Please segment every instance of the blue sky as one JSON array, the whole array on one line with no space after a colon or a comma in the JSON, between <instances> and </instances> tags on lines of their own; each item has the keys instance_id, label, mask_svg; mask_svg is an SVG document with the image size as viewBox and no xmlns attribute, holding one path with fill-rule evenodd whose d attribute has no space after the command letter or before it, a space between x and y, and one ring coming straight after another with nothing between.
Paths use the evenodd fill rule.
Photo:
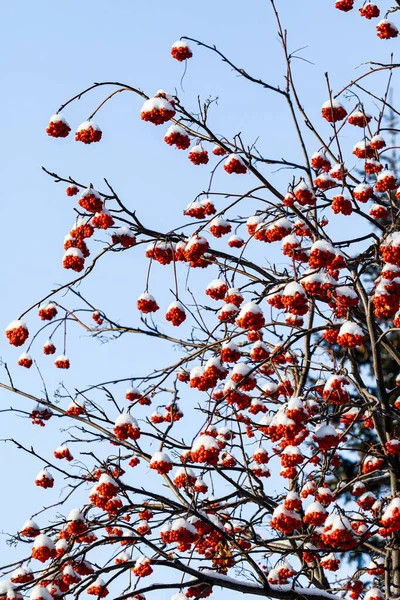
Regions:
<instances>
[{"instance_id":1,"label":"blue sky","mask_svg":"<svg viewBox=\"0 0 400 600\"><path fill-rule=\"evenodd\" d=\"M72 135L65 140L52 140L44 133L49 118L65 100L97 80L121 81L141 88L151 96L160 88L178 94L187 108L196 110L197 97L219 96L218 106L213 107L210 119L213 129L228 138L240 131L248 144L259 138L259 147L268 156L301 159L283 100L240 78L211 53L193 45L194 53L183 82L184 92L179 88L184 67L170 57L170 45L183 34L218 46L235 64L272 83L283 85L284 65L269 2L258 0L246 4L237 0L183 4L181 8L156 0L151 5L127 0L71 2L57 8L47 1L33 3L25 1L7 4L2 10L3 31L0 41L3 80L1 137L2 193L2 276L1 313L4 327L55 285L68 281L68 274L61 267L63 239L74 221L74 201L66 197L63 184L55 185L41 170L41 166L104 190L103 177L107 178L130 208L135 208L144 223L164 230L185 222L181 211L201 191L207 188L210 169L191 165L184 154L171 149L163 142L164 128L140 122L141 99L129 93L120 94L95 117L103 132L102 143L89 146L75 143ZM395 44L377 40L372 25L354 13L347 15L333 9L333 1L301 0L276 0L284 26L288 30L290 50L306 46L300 55L314 63L294 62L300 97L325 134L330 130L318 118L320 106L328 97L323 73L328 70L335 90L363 71L359 64L369 60L388 61ZM104 379L142 374L163 363L165 348L145 338L132 338L101 345L76 331L69 336L68 352L73 368L62 378L71 389ZM135 298L143 291L147 264L136 251L107 257L90 283L82 288L91 302L125 324L139 324ZM42 464L10 447L1 446L0 467L4 478L11 481L10 493L0 494L0 529L12 532L54 495L35 488L33 481ZM14 415L3 414L0 423L0 438L19 435L28 443L47 453L64 440L67 434L57 434L58 422L43 430ZM39 392L42 384L33 369L28 373L14 366L19 354L3 338L0 344L0 357L10 362L16 382L22 389ZM70 107L64 113L73 129L84 121L105 95L105 90L97 90ZM166 309L173 277L156 264L151 280ZM217 174L215 191L243 191L253 186L250 176L240 180ZM61 376L42 355L39 345L36 354L50 391L56 388ZM0 391L2 407L31 408L12 396ZM285 189L292 173L274 173L273 183ZM213 277L200 273L200 282L191 282L194 290ZM0 536L0 565L8 554ZM33 331L38 318L27 318ZM354 137L343 142L351 147L358 139ZM340 233L350 232L347 220ZM385 79L376 75L375 82L382 84ZM250 214L250 204L240 214ZM318 148L310 144L311 153Z\"/></svg>"}]
</instances>

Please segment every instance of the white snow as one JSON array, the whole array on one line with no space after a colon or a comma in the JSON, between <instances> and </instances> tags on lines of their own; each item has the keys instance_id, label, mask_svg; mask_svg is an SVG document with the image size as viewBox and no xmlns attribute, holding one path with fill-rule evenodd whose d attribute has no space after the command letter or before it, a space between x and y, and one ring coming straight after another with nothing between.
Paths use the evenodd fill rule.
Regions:
<instances>
[{"instance_id":1,"label":"white snow","mask_svg":"<svg viewBox=\"0 0 400 600\"><path fill-rule=\"evenodd\" d=\"M329 99L322 105L322 109L334 107L332 108L343 108L342 104L336 99Z\"/></svg>"},{"instance_id":2,"label":"white snow","mask_svg":"<svg viewBox=\"0 0 400 600\"><path fill-rule=\"evenodd\" d=\"M57 114L52 115L49 121L50 123L54 123L61 122L68 126L70 125L68 123L64 116L60 113L59 113Z\"/></svg>"},{"instance_id":3,"label":"white snow","mask_svg":"<svg viewBox=\"0 0 400 600\"><path fill-rule=\"evenodd\" d=\"M100 195L98 191L93 188L91 188L89 187L82 191L80 198L82 199L89 195L91 195L98 199L100 199Z\"/></svg>"},{"instance_id":4,"label":"white snow","mask_svg":"<svg viewBox=\"0 0 400 600\"><path fill-rule=\"evenodd\" d=\"M6 329L6 331L9 331L20 328L21 326L23 329L27 329L27 327L26 323L22 320L15 320L11 322L10 322Z\"/></svg>"},{"instance_id":5,"label":"white snow","mask_svg":"<svg viewBox=\"0 0 400 600\"><path fill-rule=\"evenodd\" d=\"M328 252L334 254L335 254L335 250L333 246L328 242L325 240L316 240L311 247L311 251L312 253L315 249L316 250L323 252Z\"/></svg>"},{"instance_id":6,"label":"white snow","mask_svg":"<svg viewBox=\"0 0 400 600\"><path fill-rule=\"evenodd\" d=\"M238 317L239 319L243 318L246 314L247 313L258 314L262 314L263 311L259 305L253 302L247 302L241 307L240 312Z\"/></svg>"},{"instance_id":7,"label":"white snow","mask_svg":"<svg viewBox=\"0 0 400 600\"><path fill-rule=\"evenodd\" d=\"M156 451L153 455L150 461L150 465L155 463L157 462L161 462L170 464L172 462L169 456L164 452Z\"/></svg>"},{"instance_id":8,"label":"white snow","mask_svg":"<svg viewBox=\"0 0 400 600\"><path fill-rule=\"evenodd\" d=\"M127 424L128 425L132 425L133 428L137 428L138 424L136 420L128 413L122 413L116 418L115 422L115 426L119 426Z\"/></svg>"},{"instance_id":9,"label":"white snow","mask_svg":"<svg viewBox=\"0 0 400 600\"><path fill-rule=\"evenodd\" d=\"M151 112L153 110L159 111L162 110L168 111L175 112L172 104L165 98L159 97L157 98L151 98L144 102L141 109L141 113Z\"/></svg>"},{"instance_id":10,"label":"white snow","mask_svg":"<svg viewBox=\"0 0 400 600\"><path fill-rule=\"evenodd\" d=\"M178 301L173 301L168 307L167 312L168 312L173 309L179 309L180 311L185 312L185 311L184 307L182 303Z\"/></svg>"},{"instance_id":11,"label":"white snow","mask_svg":"<svg viewBox=\"0 0 400 600\"><path fill-rule=\"evenodd\" d=\"M54 550L55 546L51 538L44 534L39 534L35 539L33 546L36 549L44 547L48 548L50 550Z\"/></svg>"},{"instance_id":12,"label":"white snow","mask_svg":"<svg viewBox=\"0 0 400 600\"><path fill-rule=\"evenodd\" d=\"M80 249L72 247L66 250L63 258L70 256L72 256L77 257L81 259L84 259L84 257Z\"/></svg>"},{"instance_id":13,"label":"white snow","mask_svg":"<svg viewBox=\"0 0 400 600\"><path fill-rule=\"evenodd\" d=\"M84 519L84 517L82 513L79 508L75 508L70 511L67 518L67 521L71 522L72 521L83 521Z\"/></svg>"},{"instance_id":14,"label":"white snow","mask_svg":"<svg viewBox=\"0 0 400 600\"><path fill-rule=\"evenodd\" d=\"M289 282L285 287L283 291L283 296L295 296L297 293L305 297L306 293L303 286L299 283L295 282Z\"/></svg>"},{"instance_id":15,"label":"white snow","mask_svg":"<svg viewBox=\"0 0 400 600\"><path fill-rule=\"evenodd\" d=\"M341 326L339 332L339 336L344 336L342 335L348 334L354 336L364 336L363 332L360 326L357 324L351 321L345 321Z\"/></svg>"},{"instance_id":16,"label":"white snow","mask_svg":"<svg viewBox=\"0 0 400 600\"><path fill-rule=\"evenodd\" d=\"M42 586L41 584L37 584L32 590L30 594L30 600L52 600L52 596L46 587Z\"/></svg>"},{"instance_id":17,"label":"white snow","mask_svg":"<svg viewBox=\"0 0 400 600\"><path fill-rule=\"evenodd\" d=\"M92 121L88 120L80 124L77 129L77 132L79 132L83 130L87 130L90 128L97 131L101 131L99 126Z\"/></svg>"},{"instance_id":18,"label":"white snow","mask_svg":"<svg viewBox=\"0 0 400 600\"><path fill-rule=\"evenodd\" d=\"M203 434L198 437L194 442L192 446L192 451L196 452L198 450L201 448L210 449L219 449L218 443L216 441L213 437L206 434Z\"/></svg>"}]
</instances>

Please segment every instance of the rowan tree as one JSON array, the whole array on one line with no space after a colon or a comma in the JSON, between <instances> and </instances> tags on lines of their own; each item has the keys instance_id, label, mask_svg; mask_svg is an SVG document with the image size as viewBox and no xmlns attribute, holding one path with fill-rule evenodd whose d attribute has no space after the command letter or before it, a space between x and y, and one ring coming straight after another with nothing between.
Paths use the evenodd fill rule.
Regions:
<instances>
[{"instance_id":1,"label":"rowan tree","mask_svg":"<svg viewBox=\"0 0 400 600\"><path fill-rule=\"evenodd\" d=\"M390 95L397 63L369 63L348 83L334 90L326 72L326 94L317 118L312 117L297 91L294 61L298 56L280 19L277 2L269 1L286 67L280 82L264 80L235 64L214 45L185 36L172 45L170 57L189 66L192 57L207 52L226 63L233 73L281 100L292 120L294 136L283 159L247 140L245 130L229 138L217 130L218 105L212 97L189 108L178 95L159 90L152 97L130 83L100 81L77 93L51 117L45 132L52 138L72 137L88 146L102 142L101 109L123 91L142 103L138 117L160 130L160 141L187 155L187 169L204 169L205 190L196 192L171 231L156 231L118 191L118 185L105 179L99 186L44 169L74 203L75 221L64 240L63 267L72 271L72 278L34 303L5 328L9 344L25 350L14 362L43 376L43 395L19 388L13 366L5 363L2 387L24 401L23 409L11 408L32 421L33 431L44 434L50 420L60 419L60 445L42 456L29 441L12 435L8 441L38 459L35 485L46 489L60 486L60 502L41 511L37 523L27 504L20 531L9 540L21 549L19 561L3 565L0 599L50 600L84 593L102 598L111 592L117 599L151 597L157 592L177 600L208 598L216 589L285 600L350 598L376 600L400 597L400 398L400 376L388 390L388 365L400 365L397 333L400 326L400 191L394 156L397 112ZM67 354L67 340L83 331L99 342L129 335L133 354L139 352L141 337L149 336L174 348L174 362L142 375L127 373L70 392L63 384L53 396L45 388L45 361L53 361L54 368L69 369L85 357ZM90 284L106 254L117 263L123 253L149 265L128 324L102 309L101 298L90 298ZM386 12L370 1L357 8L352 0L337 0L335 8L345 12L358 9L384 44L399 34L390 16L400 10L400 2ZM103 102L73 131L67 120L69 106L96 90L105 90ZM229 179L247 177L247 192L233 193L214 187L217 171ZM155 293L157 273L167 269L172 289ZM353 235L344 240L339 224L350 219ZM374 85L376 73L387 75L385 87L378 91ZM291 160L291 144L300 146L302 162ZM188 282L194 279L204 288L194 295ZM270 261L273 247L280 260ZM115 311L118 315L118 293L115 289ZM159 201L157 211L170 209Z\"/></svg>"}]
</instances>

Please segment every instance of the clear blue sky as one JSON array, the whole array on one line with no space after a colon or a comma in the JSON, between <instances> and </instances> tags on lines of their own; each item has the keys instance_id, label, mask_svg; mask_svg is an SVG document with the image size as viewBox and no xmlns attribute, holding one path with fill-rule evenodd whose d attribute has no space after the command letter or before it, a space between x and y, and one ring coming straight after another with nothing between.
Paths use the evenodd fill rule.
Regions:
<instances>
[{"instance_id":1,"label":"clear blue sky","mask_svg":"<svg viewBox=\"0 0 400 600\"><path fill-rule=\"evenodd\" d=\"M174 89L188 108L196 109L196 97L219 96L218 106L212 110L211 121L214 130L228 137L240 131L249 144L259 137L264 155L300 159L284 101L238 77L215 56L196 46L183 83L185 94L179 89L183 66L170 58L170 45L184 34L216 45L238 65L274 84L283 84L284 67L273 16L267 0L244 3L238 0L175 4L157 0L150 2L90 0L60 4L24 1L4 4L1 13L3 28L0 44L2 60L1 132L2 206L1 264L3 289L0 299L2 323L4 327L57 283L66 283L68 274L61 267L63 237L72 226L74 201L66 197L63 184L55 185L41 170L41 166L103 189L102 178L106 176L129 206L136 209L142 221L163 230L185 221L181 214L187 203L208 186L209 169L192 167L185 156L168 147L162 140L164 130L139 121L141 100L129 93L120 94L95 117L104 132L102 142L88 147L74 142L72 135L64 141L51 139L44 133L49 118L65 100L95 81L118 80L141 88L150 95L161 88L174 94ZM362 71L353 69L366 60L387 60L396 43L380 42L375 36L372 24L360 19L354 10L349 16L333 9L334 0L277 0L284 26L288 29L290 50L306 46L301 55L314 63L295 62L300 96L314 117L327 97L323 72L329 70L333 87L337 89ZM159 345L141 338L125 339L101 346L78 331L69 336L68 352L73 368L62 377L71 389L106 378L141 374L163 363ZM135 300L144 288L146 262L129 252L106 258L89 286L83 288L92 302L126 324L138 324ZM0 467L8 492L0 494L0 529L13 532L42 505L55 499L57 495L35 488L33 479L41 464L9 447L0 446ZM58 421L43 430L7 413L0 418L0 437L18 436L43 451L49 452L67 437L57 433ZM33 369L28 373L14 365L20 352L8 346L4 336L0 342L0 356L11 364L16 383L24 389L39 392L42 384ZM73 129L85 120L105 94L103 90L94 92L64 112ZM253 184L250 177L240 181L218 175L214 190L223 192L249 189ZM61 375L40 354L40 345L36 353L50 391L56 387ZM171 270L166 274L157 264L153 278L158 297L172 286ZM0 391L1 407L32 408L15 397ZM284 188L292 173L274 174L274 182ZM9 555L0 537L0 565ZM38 319L27 318L33 331ZM205 284L211 276L200 274ZM170 300L162 298L164 310ZM349 139L350 146L359 140Z\"/></svg>"}]
</instances>

